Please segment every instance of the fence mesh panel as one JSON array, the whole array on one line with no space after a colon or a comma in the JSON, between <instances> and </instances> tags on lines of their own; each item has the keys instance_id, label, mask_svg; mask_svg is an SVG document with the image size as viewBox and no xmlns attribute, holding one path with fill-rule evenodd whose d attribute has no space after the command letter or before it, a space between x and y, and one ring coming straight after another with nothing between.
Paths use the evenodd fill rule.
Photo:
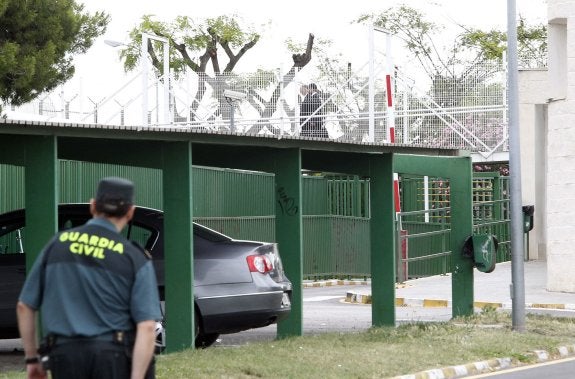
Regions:
<instances>
[{"instance_id":1,"label":"fence mesh panel","mask_svg":"<svg viewBox=\"0 0 575 379\"><path fill-rule=\"evenodd\" d=\"M395 125L395 143L451 148L462 148L473 151L490 153L508 150L507 141L505 72L503 63L489 63L481 66L463 79L436 77L428 88L418 88L415 81L397 69L392 75L393 93L388 97L384 64L376 65L375 75L370 76L367 64L356 70L324 74L315 81L320 91L320 105L310 118L317 118L328 132L328 139L346 142L371 142L380 143L390 141L388 128ZM245 74L228 73L215 75L190 73L187 78L169 81L169 121L164 120L162 87L164 82L154 77L148 89L148 106L147 123L151 126L165 126L190 129L196 128L217 133L237 133L241 134L300 137L301 125L310 117L302 114L300 88L308 77L296 72L259 71ZM14 110L42 116L47 120L137 126L143 125L142 95L135 77L108 97L96 100L89 98L84 102L84 110L79 108L80 99L53 93ZM225 89L244 95L237 98L226 98Z\"/></svg>"}]
</instances>

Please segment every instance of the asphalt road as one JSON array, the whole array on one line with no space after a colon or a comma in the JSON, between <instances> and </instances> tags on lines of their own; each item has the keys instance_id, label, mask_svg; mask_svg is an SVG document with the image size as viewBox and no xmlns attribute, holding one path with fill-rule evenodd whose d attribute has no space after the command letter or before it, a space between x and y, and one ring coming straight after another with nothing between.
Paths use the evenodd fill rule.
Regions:
<instances>
[{"instance_id":1,"label":"asphalt road","mask_svg":"<svg viewBox=\"0 0 575 379\"><path fill-rule=\"evenodd\" d=\"M329 332L355 332L367 330L371 327L371 306L362 304L352 304L344 302L345 296L348 290L357 289L357 286L334 286L328 287L303 288L304 297L303 304L303 335L312 335ZM451 308L397 307L396 312L396 319L397 323L419 321L446 321L451 319ZM239 346L256 341L274 340L276 336L276 325L256 329L234 334L222 335L214 346Z\"/></svg>"},{"instance_id":2,"label":"asphalt road","mask_svg":"<svg viewBox=\"0 0 575 379\"><path fill-rule=\"evenodd\" d=\"M469 379L487 378L498 379L539 379L543 378L562 379L571 379L575 377L575 357L570 358L532 365L520 367L504 370L500 372L480 375L469 377Z\"/></svg>"}]
</instances>

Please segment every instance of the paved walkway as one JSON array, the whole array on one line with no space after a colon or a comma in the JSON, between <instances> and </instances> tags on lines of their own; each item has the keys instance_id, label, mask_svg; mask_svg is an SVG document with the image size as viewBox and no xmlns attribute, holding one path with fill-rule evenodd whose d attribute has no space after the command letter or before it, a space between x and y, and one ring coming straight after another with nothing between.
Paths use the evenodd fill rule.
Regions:
<instances>
[{"instance_id":1,"label":"paved walkway","mask_svg":"<svg viewBox=\"0 0 575 379\"><path fill-rule=\"evenodd\" d=\"M526 308L543 308L575 310L575 293L554 292L547 291L546 286L547 270L545 261L529 261L524 263L524 278L525 300ZM447 274L407 281L396 289L396 300L398 305L436 307L441 306L450 307L452 298L451 284L451 275ZM475 270L474 277L474 299L476 307L480 308L487 305L497 308L511 309L511 285L512 275L510 262L498 263L493 273L485 273ZM371 290L369 286L358 286L356 290L348 291L347 300L352 302L369 303L371 299Z\"/></svg>"}]
</instances>

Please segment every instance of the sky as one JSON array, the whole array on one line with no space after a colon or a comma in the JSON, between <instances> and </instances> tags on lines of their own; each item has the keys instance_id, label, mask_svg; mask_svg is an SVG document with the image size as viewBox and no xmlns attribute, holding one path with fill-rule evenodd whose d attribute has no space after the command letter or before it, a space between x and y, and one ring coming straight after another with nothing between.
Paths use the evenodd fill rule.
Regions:
<instances>
[{"instance_id":1,"label":"sky","mask_svg":"<svg viewBox=\"0 0 575 379\"><path fill-rule=\"evenodd\" d=\"M85 4L85 9L91 12L102 10L110 14L111 20L106 33L98 38L87 53L75 59L76 75L61 91L68 98L79 92L85 96L92 96L92 102L108 96L134 76L135 72L126 75L118 57L119 49L105 44L104 39L128 43L128 32L138 24L143 14L155 15L158 20L170 21L179 15L202 18L228 14L238 15L255 26L268 23L262 39L243 59L238 67L239 71L251 71L258 66L268 69L291 66L291 56L285 47L285 39L290 38L297 42L305 43L309 32L317 37L334 41L334 51L340 52L345 59L359 61L353 64L365 64L369 56L367 32L364 26L350 24L352 20L365 13L379 13L388 8L401 4L405 4L424 11L428 18L449 28L458 23L483 29L497 28L505 31L507 23L507 0L483 0L479 1L459 0L356 0L338 5L334 2L301 0L291 0L287 2L276 2L253 0L184 1L180 0L140 0L136 2L117 0L76 0ZM546 0L516 0L516 12L532 23L546 23ZM398 47L399 43L392 40L396 57L405 56ZM381 46L385 44L384 40L376 37L375 43ZM445 31L445 38L449 38L449 31Z\"/></svg>"}]
</instances>

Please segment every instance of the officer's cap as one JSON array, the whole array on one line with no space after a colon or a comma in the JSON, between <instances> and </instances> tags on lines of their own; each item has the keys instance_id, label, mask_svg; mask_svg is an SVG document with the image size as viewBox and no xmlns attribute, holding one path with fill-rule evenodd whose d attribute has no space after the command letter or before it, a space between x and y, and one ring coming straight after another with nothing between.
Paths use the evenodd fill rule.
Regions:
<instances>
[{"instance_id":1,"label":"officer's cap","mask_svg":"<svg viewBox=\"0 0 575 379\"><path fill-rule=\"evenodd\" d=\"M100 180L98 186L95 200L97 211L113 216L123 216L134 202L134 184L130 181L126 179L118 177L107 177Z\"/></svg>"}]
</instances>

